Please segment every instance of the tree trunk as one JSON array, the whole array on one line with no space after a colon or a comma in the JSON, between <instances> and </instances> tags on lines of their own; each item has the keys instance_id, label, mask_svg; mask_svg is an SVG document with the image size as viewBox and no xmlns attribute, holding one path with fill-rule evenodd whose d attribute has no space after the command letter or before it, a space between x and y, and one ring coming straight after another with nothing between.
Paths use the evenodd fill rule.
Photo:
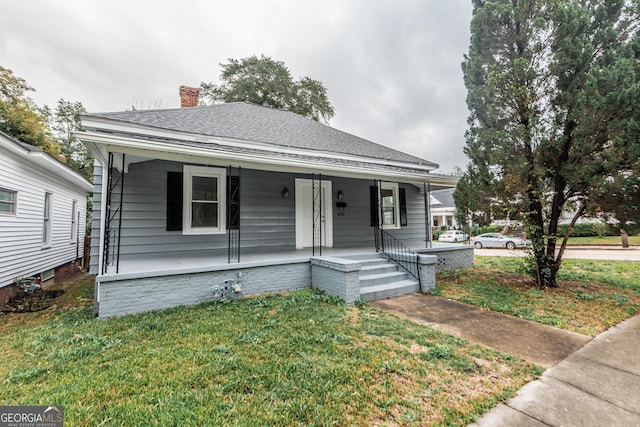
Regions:
<instances>
[{"instance_id":1,"label":"tree trunk","mask_svg":"<svg viewBox=\"0 0 640 427\"><path fill-rule=\"evenodd\" d=\"M550 258L545 255L544 257L535 259L536 266L537 280L537 286L543 287L556 288L558 285L556 279L557 273L560 267L560 263L556 262L551 258Z\"/></svg>"},{"instance_id":2,"label":"tree trunk","mask_svg":"<svg viewBox=\"0 0 640 427\"><path fill-rule=\"evenodd\" d=\"M629 243L628 234L626 230L626 221L622 220L620 220L620 231L622 246L623 248L627 248L629 247Z\"/></svg>"}]
</instances>

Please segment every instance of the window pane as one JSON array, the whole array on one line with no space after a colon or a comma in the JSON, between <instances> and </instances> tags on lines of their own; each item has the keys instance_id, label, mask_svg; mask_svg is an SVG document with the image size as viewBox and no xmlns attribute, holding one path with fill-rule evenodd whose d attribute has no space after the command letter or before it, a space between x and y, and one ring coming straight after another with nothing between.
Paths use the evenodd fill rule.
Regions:
<instances>
[{"instance_id":1,"label":"window pane","mask_svg":"<svg viewBox=\"0 0 640 427\"><path fill-rule=\"evenodd\" d=\"M14 202L15 198L15 192L4 190L0 190L0 201L5 202Z\"/></svg>"},{"instance_id":2,"label":"window pane","mask_svg":"<svg viewBox=\"0 0 640 427\"><path fill-rule=\"evenodd\" d=\"M386 207L394 207L393 190L391 189L382 189L381 192L382 201L382 205Z\"/></svg>"},{"instance_id":3,"label":"window pane","mask_svg":"<svg viewBox=\"0 0 640 427\"><path fill-rule=\"evenodd\" d=\"M48 245L50 242L50 233L51 235L50 228L51 224L50 220L51 202L51 193L45 193L44 207L43 224L43 231L42 242Z\"/></svg>"},{"instance_id":4,"label":"window pane","mask_svg":"<svg viewBox=\"0 0 640 427\"><path fill-rule=\"evenodd\" d=\"M211 201L218 201L217 189L218 179L214 177L193 176L192 185L192 200Z\"/></svg>"},{"instance_id":5,"label":"window pane","mask_svg":"<svg viewBox=\"0 0 640 427\"><path fill-rule=\"evenodd\" d=\"M6 190L0 189L0 213L8 213L15 214L16 210L16 191Z\"/></svg>"},{"instance_id":6,"label":"window pane","mask_svg":"<svg viewBox=\"0 0 640 427\"><path fill-rule=\"evenodd\" d=\"M395 225L395 221L394 208L392 207L383 207L383 225Z\"/></svg>"},{"instance_id":7,"label":"window pane","mask_svg":"<svg viewBox=\"0 0 640 427\"><path fill-rule=\"evenodd\" d=\"M191 225L193 228L198 227L218 227L218 203L206 203L192 202L192 223Z\"/></svg>"},{"instance_id":8,"label":"window pane","mask_svg":"<svg viewBox=\"0 0 640 427\"><path fill-rule=\"evenodd\" d=\"M49 218L50 214L50 193L46 193L45 196L44 214L44 218L47 219Z\"/></svg>"}]
</instances>

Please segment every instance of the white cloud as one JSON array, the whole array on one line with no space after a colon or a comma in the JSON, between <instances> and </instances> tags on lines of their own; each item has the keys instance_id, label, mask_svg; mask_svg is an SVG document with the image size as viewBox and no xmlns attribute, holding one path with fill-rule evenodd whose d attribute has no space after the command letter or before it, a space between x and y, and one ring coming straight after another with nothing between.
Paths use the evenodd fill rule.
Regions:
<instances>
[{"instance_id":1,"label":"white cloud","mask_svg":"<svg viewBox=\"0 0 640 427\"><path fill-rule=\"evenodd\" d=\"M148 0L113 0L106 2L87 0L33 0L1 2L0 7L0 65L12 70L37 90L33 97L38 104L55 105L59 98L81 102L92 112L124 110L133 104L140 108L173 108L179 106L178 87L182 84L197 86L201 81L216 82L220 64L228 59L264 54L285 63L295 77L308 76L323 82L336 111L331 126L441 164L444 173L467 162L462 152L467 113L460 64L468 46L471 3L467 0L401 0L394 2L358 0L314 0L302 2L291 0L188 1Z\"/></svg>"}]
</instances>

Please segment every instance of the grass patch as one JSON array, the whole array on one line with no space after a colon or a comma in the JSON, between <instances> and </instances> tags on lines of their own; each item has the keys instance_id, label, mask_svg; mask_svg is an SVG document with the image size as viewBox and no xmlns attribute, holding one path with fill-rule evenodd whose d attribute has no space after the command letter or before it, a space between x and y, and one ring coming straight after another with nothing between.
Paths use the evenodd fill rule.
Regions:
<instances>
[{"instance_id":1,"label":"grass patch","mask_svg":"<svg viewBox=\"0 0 640 427\"><path fill-rule=\"evenodd\" d=\"M610 261L565 259L558 275L559 287L542 289L535 286L534 280L525 273L524 261L520 258L475 256L475 267L462 271L438 273L436 295L472 304L484 308L505 313L587 335L595 335L637 313L640 307L640 283L637 279L640 274L640 263L628 261Z\"/></svg>"},{"instance_id":2,"label":"grass patch","mask_svg":"<svg viewBox=\"0 0 640 427\"><path fill-rule=\"evenodd\" d=\"M2 364L0 368L0 405L64 405L67 425L454 425L466 425L542 372L539 367L374 309L365 304L350 307L336 299L316 292L299 292L284 296L274 295L236 302L204 304L99 321L93 318L89 303L48 313L0 316Z\"/></svg>"},{"instance_id":3,"label":"grass patch","mask_svg":"<svg viewBox=\"0 0 640 427\"><path fill-rule=\"evenodd\" d=\"M590 245L617 246L621 246L622 242L620 236L593 236L591 237L570 237L567 244L570 246ZM629 244L634 246L640 245L640 235L636 235L632 236L629 236Z\"/></svg>"}]
</instances>

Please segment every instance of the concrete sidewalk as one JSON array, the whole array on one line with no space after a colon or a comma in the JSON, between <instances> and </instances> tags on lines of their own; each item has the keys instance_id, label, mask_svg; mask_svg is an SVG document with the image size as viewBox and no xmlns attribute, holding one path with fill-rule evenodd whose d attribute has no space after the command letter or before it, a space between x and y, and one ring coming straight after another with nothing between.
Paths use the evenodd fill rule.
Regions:
<instances>
[{"instance_id":1,"label":"concrete sidewalk","mask_svg":"<svg viewBox=\"0 0 640 427\"><path fill-rule=\"evenodd\" d=\"M470 305L437 297L419 294L413 294L369 303L373 306L406 318L502 351L548 368L540 379L527 384L512 398L496 407L472 425L482 427L505 426L582 426L640 427L640 315L631 318L593 338L495 312L482 310Z\"/></svg>"},{"instance_id":2,"label":"concrete sidewalk","mask_svg":"<svg viewBox=\"0 0 640 427\"><path fill-rule=\"evenodd\" d=\"M472 425L481 427L492 426L612 426L620 427L629 426L640 427L640 315L636 315L603 333L564 360L544 373L541 378L526 385L512 398L503 404L499 405Z\"/></svg>"},{"instance_id":3,"label":"concrete sidewalk","mask_svg":"<svg viewBox=\"0 0 640 427\"><path fill-rule=\"evenodd\" d=\"M483 310L471 305L438 297L420 294L411 294L389 299L374 301L370 305L434 328L504 352L513 354L520 358L547 368L554 365L591 340L591 337L579 334L493 311Z\"/></svg>"}]
</instances>

